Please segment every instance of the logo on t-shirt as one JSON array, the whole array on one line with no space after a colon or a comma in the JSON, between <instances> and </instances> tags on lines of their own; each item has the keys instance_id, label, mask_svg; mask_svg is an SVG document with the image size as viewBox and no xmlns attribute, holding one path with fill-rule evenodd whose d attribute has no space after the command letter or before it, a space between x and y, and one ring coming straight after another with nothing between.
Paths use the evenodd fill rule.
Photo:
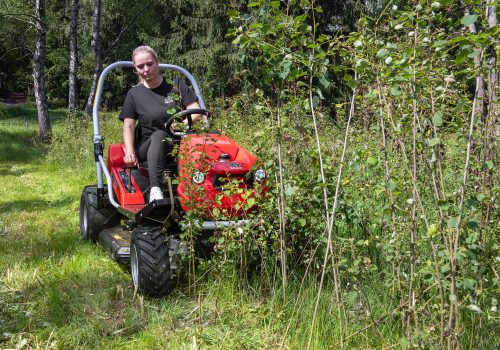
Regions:
<instances>
[{"instance_id":1,"label":"logo on t-shirt","mask_svg":"<svg viewBox=\"0 0 500 350\"><path fill-rule=\"evenodd\" d=\"M168 95L170 96L165 97L164 102L166 104L173 103L174 101L172 97L173 96Z\"/></svg>"}]
</instances>

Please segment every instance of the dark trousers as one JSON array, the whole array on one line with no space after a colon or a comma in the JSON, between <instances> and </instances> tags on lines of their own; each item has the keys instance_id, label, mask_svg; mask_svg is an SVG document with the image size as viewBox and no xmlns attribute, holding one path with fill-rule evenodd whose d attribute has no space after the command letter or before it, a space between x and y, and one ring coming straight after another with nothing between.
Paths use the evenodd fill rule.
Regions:
<instances>
[{"instance_id":1,"label":"dark trousers","mask_svg":"<svg viewBox=\"0 0 500 350\"><path fill-rule=\"evenodd\" d=\"M148 169L151 187L156 186L160 187L162 171L166 168L167 161L172 159L171 153L173 148L173 144L167 132L162 130L156 130L147 141L144 142L139 145L137 151L138 160L141 162L147 161L147 165Z\"/></svg>"}]
</instances>

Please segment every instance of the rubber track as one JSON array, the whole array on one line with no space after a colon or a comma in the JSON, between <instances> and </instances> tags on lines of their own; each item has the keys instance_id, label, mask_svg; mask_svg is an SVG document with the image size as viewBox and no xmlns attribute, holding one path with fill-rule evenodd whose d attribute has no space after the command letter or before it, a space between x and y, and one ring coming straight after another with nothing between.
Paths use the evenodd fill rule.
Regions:
<instances>
[{"instance_id":1,"label":"rubber track","mask_svg":"<svg viewBox=\"0 0 500 350\"><path fill-rule=\"evenodd\" d=\"M172 274L170 269L169 250L168 243L165 239L165 235L161 232L161 228L157 227L140 227L135 229L131 243L136 245L138 255L139 275L139 290L144 294L155 297L161 297L167 294L176 286L177 280Z\"/></svg>"}]
</instances>

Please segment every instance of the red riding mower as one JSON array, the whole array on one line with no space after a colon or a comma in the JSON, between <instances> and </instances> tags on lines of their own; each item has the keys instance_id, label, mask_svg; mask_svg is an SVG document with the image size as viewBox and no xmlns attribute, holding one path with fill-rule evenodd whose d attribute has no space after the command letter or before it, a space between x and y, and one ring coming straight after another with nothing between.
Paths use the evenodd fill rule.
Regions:
<instances>
[{"instance_id":1,"label":"red riding mower","mask_svg":"<svg viewBox=\"0 0 500 350\"><path fill-rule=\"evenodd\" d=\"M191 122L190 114L202 114L208 126L208 114L198 86L193 76L183 68L174 65L160 64L160 69L168 69L181 73L189 80L196 95L201 109L182 111L169 119L165 128L180 145L176 158L165 170L162 177L162 189L165 199L148 202L149 182L147 169L143 166L129 167L124 163L124 144L109 144L107 161L103 160L104 140L99 131L98 109L105 77L114 68L133 67L133 62L117 62L105 68L100 77L93 108L94 150L97 174L97 185L86 186L81 196L80 209L80 231L83 239L98 242L108 251L114 260L124 263L130 263L133 284L136 290L149 296L160 297L166 295L177 284L180 268L179 256L188 250L180 235L187 226L196 227L197 231L193 249L200 255L209 255L213 246L210 239L215 231L227 227L249 225L247 214L256 209L255 200L268 191L265 186L266 174L259 166L256 158L228 137L215 133L174 132L169 128L172 123L185 117ZM188 221L183 219L187 212L197 213L197 219ZM229 185L238 187L240 191L227 191ZM219 213L232 219L221 221ZM103 174L108 184L104 184Z\"/></svg>"}]
</instances>

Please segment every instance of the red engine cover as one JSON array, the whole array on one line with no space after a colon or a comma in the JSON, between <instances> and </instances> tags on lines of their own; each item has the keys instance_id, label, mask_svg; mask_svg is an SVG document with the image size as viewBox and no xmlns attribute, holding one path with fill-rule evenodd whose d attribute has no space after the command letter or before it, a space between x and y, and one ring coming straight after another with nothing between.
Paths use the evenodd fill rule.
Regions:
<instances>
[{"instance_id":1,"label":"red engine cover","mask_svg":"<svg viewBox=\"0 0 500 350\"><path fill-rule=\"evenodd\" d=\"M201 209L204 217L209 219L213 218L214 210L228 216L242 216L254 208L248 208L248 202L250 198L255 198L261 194L256 192L257 188L253 186L253 173L256 169L257 158L226 136L215 134L206 135L190 135L183 137L178 155L179 177L180 182L177 190L179 200L183 210L187 211L196 208ZM193 174L198 171L204 173L204 182L197 184L193 180ZM265 188L259 187L258 192L264 192Z\"/></svg>"}]
</instances>

